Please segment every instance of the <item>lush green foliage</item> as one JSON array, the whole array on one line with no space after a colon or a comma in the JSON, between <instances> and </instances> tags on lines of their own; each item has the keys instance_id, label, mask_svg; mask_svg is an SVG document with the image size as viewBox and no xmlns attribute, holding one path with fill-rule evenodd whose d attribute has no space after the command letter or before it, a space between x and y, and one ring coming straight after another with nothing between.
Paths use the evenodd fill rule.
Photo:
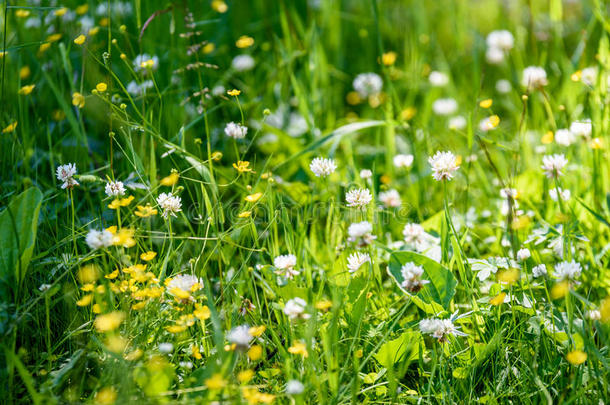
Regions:
<instances>
[{"instance_id":1,"label":"lush green foliage","mask_svg":"<svg viewBox=\"0 0 610 405\"><path fill-rule=\"evenodd\" d=\"M426 1L402 0L154 1L22 0L2 3L0 154L0 398L8 403L249 403L602 403L608 398L610 311L609 239L610 215L608 144L610 121L610 9L604 0Z\"/></svg>"}]
</instances>

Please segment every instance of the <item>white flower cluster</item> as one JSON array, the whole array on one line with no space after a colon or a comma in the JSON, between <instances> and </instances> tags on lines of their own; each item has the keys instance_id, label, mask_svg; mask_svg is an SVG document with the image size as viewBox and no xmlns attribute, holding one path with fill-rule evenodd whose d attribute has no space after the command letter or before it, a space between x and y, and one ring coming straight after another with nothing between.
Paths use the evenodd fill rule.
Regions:
<instances>
[{"instance_id":1,"label":"white flower cluster","mask_svg":"<svg viewBox=\"0 0 610 405\"><path fill-rule=\"evenodd\" d=\"M430 157L428 161L431 166L433 171L433 175L434 179L438 181L451 180L455 172L459 169L459 165L457 163L457 159L453 153L448 151L444 152L438 151L434 156Z\"/></svg>"},{"instance_id":2,"label":"white flower cluster","mask_svg":"<svg viewBox=\"0 0 610 405\"><path fill-rule=\"evenodd\" d=\"M193 275L186 274L182 274L176 276L171 279L167 286L168 291L170 291L170 293L172 289L178 289L190 293L203 287L203 280Z\"/></svg>"},{"instance_id":3,"label":"white flower cluster","mask_svg":"<svg viewBox=\"0 0 610 405\"><path fill-rule=\"evenodd\" d=\"M347 267L350 273L354 273L359 270L362 265L368 262L371 262L371 258L367 253L356 252L347 257Z\"/></svg>"},{"instance_id":4,"label":"white flower cluster","mask_svg":"<svg viewBox=\"0 0 610 405\"><path fill-rule=\"evenodd\" d=\"M423 266L419 266L412 262L408 262L401 267L401 273L403 280L401 284L404 289L410 292L415 293L419 291L424 285L429 283L429 280L424 280L421 278L424 272Z\"/></svg>"},{"instance_id":5,"label":"white flower cluster","mask_svg":"<svg viewBox=\"0 0 610 405\"><path fill-rule=\"evenodd\" d=\"M568 162L564 154L554 154L552 155L545 155L542 159L543 163L542 168L548 178L557 178L563 175L562 171Z\"/></svg>"},{"instance_id":6,"label":"white flower cluster","mask_svg":"<svg viewBox=\"0 0 610 405\"><path fill-rule=\"evenodd\" d=\"M121 181L111 181L106 184L105 188L105 192L107 196L112 197L119 197L124 195L125 194L125 190L124 185Z\"/></svg>"},{"instance_id":7,"label":"white flower cluster","mask_svg":"<svg viewBox=\"0 0 610 405\"><path fill-rule=\"evenodd\" d=\"M76 167L74 163L69 163L64 165L57 166L56 175L57 179L63 182L61 189L71 188L79 184L74 178L77 172Z\"/></svg>"},{"instance_id":8,"label":"white flower cluster","mask_svg":"<svg viewBox=\"0 0 610 405\"><path fill-rule=\"evenodd\" d=\"M486 60L491 64L498 64L504 61L505 53L511 50L514 46L514 38L511 32L504 30L499 30L490 32L486 39L487 48L486 55Z\"/></svg>"},{"instance_id":9,"label":"white flower cluster","mask_svg":"<svg viewBox=\"0 0 610 405\"><path fill-rule=\"evenodd\" d=\"M163 211L162 215L166 220L170 216L177 217L176 213L181 211L181 199L179 196L175 196L171 193L162 193L157 197L157 202Z\"/></svg>"},{"instance_id":10,"label":"white flower cluster","mask_svg":"<svg viewBox=\"0 0 610 405\"><path fill-rule=\"evenodd\" d=\"M375 95L381 92L383 85L383 80L378 74L374 73L362 73L357 75L353 82L353 86L357 93L363 98L367 98L371 96Z\"/></svg>"},{"instance_id":11,"label":"white flower cluster","mask_svg":"<svg viewBox=\"0 0 610 405\"><path fill-rule=\"evenodd\" d=\"M238 123L233 122L229 122L226 126L224 130L225 134L229 137L236 139L243 139L246 135L248 131L248 128Z\"/></svg>"},{"instance_id":12,"label":"white flower cluster","mask_svg":"<svg viewBox=\"0 0 610 405\"><path fill-rule=\"evenodd\" d=\"M235 345L238 350L244 350L248 348L254 336L250 332L250 327L246 324L244 325L236 326L229 331L226 336L228 342Z\"/></svg>"},{"instance_id":13,"label":"white flower cluster","mask_svg":"<svg viewBox=\"0 0 610 405\"><path fill-rule=\"evenodd\" d=\"M528 66L523 71L521 84L529 90L534 90L543 87L548 84L546 71L542 67L534 66Z\"/></svg>"},{"instance_id":14,"label":"white flower cluster","mask_svg":"<svg viewBox=\"0 0 610 405\"><path fill-rule=\"evenodd\" d=\"M292 320L303 319L309 319L311 315L306 312L307 302L300 297L296 297L291 299L286 302L283 310L284 314L288 316L288 318Z\"/></svg>"},{"instance_id":15,"label":"white flower cluster","mask_svg":"<svg viewBox=\"0 0 610 405\"><path fill-rule=\"evenodd\" d=\"M301 272L297 269L294 269L297 263L297 259L295 255L290 254L286 255L282 255L275 257L274 262L274 266L276 269L276 274L284 277L288 279L292 279Z\"/></svg>"},{"instance_id":16,"label":"white flower cluster","mask_svg":"<svg viewBox=\"0 0 610 405\"><path fill-rule=\"evenodd\" d=\"M112 233L106 230L101 231L92 229L88 233L85 239L86 244L93 250L107 247L112 246L114 237Z\"/></svg>"},{"instance_id":17,"label":"white flower cluster","mask_svg":"<svg viewBox=\"0 0 610 405\"><path fill-rule=\"evenodd\" d=\"M419 322L420 331L424 334L428 334L442 342L446 341L449 335L460 336L466 336L466 334L460 331L454 324L452 319L424 319Z\"/></svg>"},{"instance_id":18,"label":"white flower cluster","mask_svg":"<svg viewBox=\"0 0 610 405\"><path fill-rule=\"evenodd\" d=\"M334 160L330 159L317 157L312 160L310 164L310 169L316 177L326 177L333 173L336 170L337 166Z\"/></svg>"},{"instance_id":19,"label":"white flower cluster","mask_svg":"<svg viewBox=\"0 0 610 405\"><path fill-rule=\"evenodd\" d=\"M358 246L365 246L370 244L377 237L372 234L373 228L371 224L367 221L361 221L363 222L352 223L348 228L348 242L354 243Z\"/></svg>"},{"instance_id":20,"label":"white flower cluster","mask_svg":"<svg viewBox=\"0 0 610 405\"><path fill-rule=\"evenodd\" d=\"M238 55L234 57L231 64L234 69L239 72L244 72L253 69L255 65L255 61L253 57L247 54L241 54L243 55Z\"/></svg>"},{"instance_id":21,"label":"white flower cluster","mask_svg":"<svg viewBox=\"0 0 610 405\"><path fill-rule=\"evenodd\" d=\"M581 276L582 268L580 264L574 261L564 261L555 265L554 272L555 277L562 280L574 280Z\"/></svg>"},{"instance_id":22,"label":"white flower cluster","mask_svg":"<svg viewBox=\"0 0 610 405\"><path fill-rule=\"evenodd\" d=\"M347 206L361 208L369 204L372 200L372 195L368 189L364 188L365 189L357 189L351 190L346 193L346 198Z\"/></svg>"}]
</instances>

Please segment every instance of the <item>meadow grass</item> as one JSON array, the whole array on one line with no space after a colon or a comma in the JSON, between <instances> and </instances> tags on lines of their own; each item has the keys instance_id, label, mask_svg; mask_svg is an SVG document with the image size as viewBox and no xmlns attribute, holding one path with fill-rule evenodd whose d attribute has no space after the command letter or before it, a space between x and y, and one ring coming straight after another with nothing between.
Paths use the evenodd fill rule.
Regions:
<instances>
[{"instance_id":1,"label":"meadow grass","mask_svg":"<svg viewBox=\"0 0 610 405\"><path fill-rule=\"evenodd\" d=\"M219 404L606 403L609 393L610 275L608 265L610 214L608 147L610 66L610 19L607 1L463 0L433 2L412 0L142 1L4 0L1 13L0 214L0 403L214 403Z\"/></svg>"}]
</instances>

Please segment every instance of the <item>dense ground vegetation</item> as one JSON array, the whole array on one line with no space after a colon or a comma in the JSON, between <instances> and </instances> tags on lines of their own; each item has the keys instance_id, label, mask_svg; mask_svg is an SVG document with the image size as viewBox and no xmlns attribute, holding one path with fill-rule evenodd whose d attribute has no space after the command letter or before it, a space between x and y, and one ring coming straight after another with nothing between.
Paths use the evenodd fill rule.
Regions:
<instances>
[{"instance_id":1,"label":"dense ground vegetation","mask_svg":"<svg viewBox=\"0 0 610 405\"><path fill-rule=\"evenodd\" d=\"M610 271L610 166L608 158L610 115L610 16L606 1L540 0L491 1L339 0L168 0L20 0L2 3L0 152L0 403L100 403L352 404L363 403L603 403L610 395Z\"/></svg>"}]
</instances>

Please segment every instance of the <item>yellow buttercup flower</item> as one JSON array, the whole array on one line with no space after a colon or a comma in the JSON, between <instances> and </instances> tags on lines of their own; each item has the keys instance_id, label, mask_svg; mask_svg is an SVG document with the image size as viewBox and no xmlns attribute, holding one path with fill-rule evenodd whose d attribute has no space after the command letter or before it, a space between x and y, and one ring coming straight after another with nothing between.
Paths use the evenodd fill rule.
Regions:
<instances>
[{"instance_id":1,"label":"yellow buttercup flower","mask_svg":"<svg viewBox=\"0 0 610 405\"><path fill-rule=\"evenodd\" d=\"M37 86L34 84L30 84L32 85L28 85L21 87L21 88L18 92L18 94L22 95L26 95L26 96L32 93L33 89Z\"/></svg>"},{"instance_id":2,"label":"yellow buttercup flower","mask_svg":"<svg viewBox=\"0 0 610 405\"><path fill-rule=\"evenodd\" d=\"M303 357L308 357L308 351L307 351L305 343L301 342L296 342L294 345L288 348L288 352L292 354L299 355Z\"/></svg>"},{"instance_id":3,"label":"yellow buttercup flower","mask_svg":"<svg viewBox=\"0 0 610 405\"><path fill-rule=\"evenodd\" d=\"M141 254L140 256L141 260L148 261L149 261L155 258L157 254L156 252L152 251L148 251L146 252Z\"/></svg>"},{"instance_id":4,"label":"yellow buttercup flower","mask_svg":"<svg viewBox=\"0 0 610 405\"><path fill-rule=\"evenodd\" d=\"M257 193L251 194L245 197L245 199L247 202L254 203L258 201L263 195L263 193L259 192Z\"/></svg>"},{"instance_id":5,"label":"yellow buttercup flower","mask_svg":"<svg viewBox=\"0 0 610 405\"><path fill-rule=\"evenodd\" d=\"M510 268L502 271L498 273L498 280L502 283L512 284L516 282L519 278L520 274L518 269L514 268Z\"/></svg>"},{"instance_id":6,"label":"yellow buttercup flower","mask_svg":"<svg viewBox=\"0 0 610 405\"><path fill-rule=\"evenodd\" d=\"M78 270L77 277L78 281L82 284L95 283L99 277L99 272L98 267L92 264L88 264L83 266Z\"/></svg>"},{"instance_id":7,"label":"yellow buttercup flower","mask_svg":"<svg viewBox=\"0 0 610 405\"><path fill-rule=\"evenodd\" d=\"M237 96L241 94L241 91L236 89L231 89L233 90L228 90L227 93L230 96Z\"/></svg>"},{"instance_id":8,"label":"yellow buttercup flower","mask_svg":"<svg viewBox=\"0 0 610 405\"><path fill-rule=\"evenodd\" d=\"M86 13L88 11L89 7L89 5L87 4L83 4L79 6L75 8L75 10L78 15L82 15Z\"/></svg>"},{"instance_id":9,"label":"yellow buttercup flower","mask_svg":"<svg viewBox=\"0 0 610 405\"><path fill-rule=\"evenodd\" d=\"M254 345L250 347L250 348L247 352L247 354L248 358L252 361L256 361L260 359L262 357L263 351L262 347L259 345Z\"/></svg>"},{"instance_id":10,"label":"yellow buttercup flower","mask_svg":"<svg viewBox=\"0 0 610 405\"><path fill-rule=\"evenodd\" d=\"M95 319L94 324L98 332L107 332L115 330L119 327L125 318L125 314L119 311L114 311L107 314L100 315Z\"/></svg>"},{"instance_id":11,"label":"yellow buttercup flower","mask_svg":"<svg viewBox=\"0 0 610 405\"><path fill-rule=\"evenodd\" d=\"M96 85L96 90L99 92L105 92L107 89L107 84L103 82L101 82Z\"/></svg>"},{"instance_id":12,"label":"yellow buttercup flower","mask_svg":"<svg viewBox=\"0 0 610 405\"><path fill-rule=\"evenodd\" d=\"M254 371L250 369L240 371L237 376L238 381L241 383L245 383L251 380L254 376Z\"/></svg>"},{"instance_id":13,"label":"yellow buttercup flower","mask_svg":"<svg viewBox=\"0 0 610 405\"><path fill-rule=\"evenodd\" d=\"M164 186L171 186L175 185L178 181L180 176L178 172L174 171L171 171L173 172L169 175L160 180L160 184Z\"/></svg>"},{"instance_id":14,"label":"yellow buttercup flower","mask_svg":"<svg viewBox=\"0 0 610 405\"><path fill-rule=\"evenodd\" d=\"M31 71L30 67L26 65L21 68L19 72L19 75L22 80L26 79L31 75Z\"/></svg>"},{"instance_id":15,"label":"yellow buttercup flower","mask_svg":"<svg viewBox=\"0 0 610 405\"><path fill-rule=\"evenodd\" d=\"M486 109L491 107L493 103L493 100L491 99L484 99L486 100L482 100L479 104L480 107ZM498 117L498 121L499 123L499 119Z\"/></svg>"},{"instance_id":16,"label":"yellow buttercup flower","mask_svg":"<svg viewBox=\"0 0 610 405\"><path fill-rule=\"evenodd\" d=\"M400 118L406 121L407 121L411 119L416 115L417 109L413 107L407 107L401 111Z\"/></svg>"},{"instance_id":17,"label":"yellow buttercup flower","mask_svg":"<svg viewBox=\"0 0 610 405\"><path fill-rule=\"evenodd\" d=\"M220 373L216 373L211 377L205 380L205 384L207 388L212 390L224 388L227 384L227 382L222 376Z\"/></svg>"},{"instance_id":18,"label":"yellow buttercup flower","mask_svg":"<svg viewBox=\"0 0 610 405\"><path fill-rule=\"evenodd\" d=\"M91 304L93 299L93 295L91 294L89 294L84 296L76 302L76 305L82 307L87 306Z\"/></svg>"},{"instance_id":19,"label":"yellow buttercup flower","mask_svg":"<svg viewBox=\"0 0 610 405\"><path fill-rule=\"evenodd\" d=\"M224 1L220 0L213 0L211 4L212 9L219 13L224 13L228 10L228 6L227 5Z\"/></svg>"},{"instance_id":20,"label":"yellow buttercup flower","mask_svg":"<svg viewBox=\"0 0 610 405\"><path fill-rule=\"evenodd\" d=\"M202 306L197 306L193 313L193 315L197 318L201 320L206 320L210 318L211 314L209 307L206 305Z\"/></svg>"},{"instance_id":21,"label":"yellow buttercup flower","mask_svg":"<svg viewBox=\"0 0 610 405\"><path fill-rule=\"evenodd\" d=\"M566 280L567 281L562 281L557 283L552 287L551 292L551 298L553 299L557 299L565 297L568 294L570 286L568 281Z\"/></svg>"},{"instance_id":22,"label":"yellow buttercup flower","mask_svg":"<svg viewBox=\"0 0 610 405\"><path fill-rule=\"evenodd\" d=\"M18 122L16 121L10 124L2 130L3 135L4 134L13 132L16 128L18 124Z\"/></svg>"},{"instance_id":23,"label":"yellow buttercup flower","mask_svg":"<svg viewBox=\"0 0 610 405\"><path fill-rule=\"evenodd\" d=\"M61 17L65 15L67 13L68 9L69 8L63 7L54 11L54 16Z\"/></svg>"},{"instance_id":24,"label":"yellow buttercup flower","mask_svg":"<svg viewBox=\"0 0 610 405\"><path fill-rule=\"evenodd\" d=\"M493 298L489 301L491 305L498 306L505 302L504 301L504 300L506 296L506 293L502 292Z\"/></svg>"},{"instance_id":25,"label":"yellow buttercup flower","mask_svg":"<svg viewBox=\"0 0 610 405\"><path fill-rule=\"evenodd\" d=\"M250 172L255 172L249 167L250 163L249 161L238 161L237 163L233 163L233 167L239 172L241 173Z\"/></svg>"},{"instance_id":26,"label":"yellow buttercup flower","mask_svg":"<svg viewBox=\"0 0 610 405\"><path fill-rule=\"evenodd\" d=\"M25 18L29 16L30 14L30 10L20 9L19 9L15 11L15 16L18 18Z\"/></svg>"},{"instance_id":27,"label":"yellow buttercup flower","mask_svg":"<svg viewBox=\"0 0 610 405\"><path fill-rule=\"evenodd\" d=\"M209 54L215 50L215 44L211 42L209 42L202 47L202 53L205 55Z\"/></svg>"},{"instance_id":28,"label":"yellow buttercup flower","mask_svg":"<svg viewBox=\"0 0 610 405\"><path fill-rule=\"evenodd\" d=\"M593 149L602 149L603 147L603 143L602 139L597 137L597 138L592 139L590 143L590 147Z\"/></svg>"},{"instance_id":29,"label":"yellow buttercup flower","mask_svg":"<svg viewBox=\"0 0 610 405\"><path fill-rule=\"evenodd\" d=\"M244 211L238 214L239 219L240 218L247 218L251 216L251 211Z\"/></svg>"},{"instance_id":30,"label":"yellow buttercup flower","mask_svg":"<svg viewBox=\"0 0 610 405\"><path fill-rule=\"evenodd\" d=\"M262 325L258 326L256 326L250 327L249 331L250 335L254 337L258 337L262 335L266 329L266 326Z\"/></svg>"},{"instance_id":31,"label":"yellow buttercup flower","mask_svg":"<svg viewBox=\"0 0 610 405\"><path fill-rule=\"evenodd\" d=\"M134 230L127 228L122 228L116 232L113 236L113 244L116 246L122 246L128 248L135 246L136 243L134 239L133 240Z\"/></svg>"},{"instance_id":32,"label":"yellow buttercup flower","mask_svg":"<svg viewBox=\"0 0 610 405\"><path fill-rule=\"evenodd\" d=\"M52 34L47 37L47 41L50 42L56 42L60 40L62 38L63 34L59 33L54 33L56 34Z\"/></svg>"},{"instance_id":33,"label":"yellow buttercup flower","mask_svg":"<svg viewBox=\"0 0 610 405\"><path fill-rule=\"evenodd\" d=\"M113 279L117 278L119 274L119 270L117 269L114 270L114 271L106 275L105 276L106 279Z\"/></svg>"},{"instance_id":34,"label":"yellow buttercup flower","mask_svg":"<svg viewBox=\"0 0 610 405\"><path fill-rule=\"evenodd\" d=\"M144 218L147 217L155 215L159 212L148 204L145 206L138 205L136 211L134 212L136 216Z\"/></svg>"},{"instance_id":35,"label":"yellow buttercup flower","mask_svg":"<svg viewBox=\"0 0 610 405\"><path fill-rule=\"evenodd\" d=\"M73 106L80 108L83 108L85 105L85 98L82 94L78 92L74 92L72 96L72 102Z\"/></svg>"},{"instance_id":36,"label":"yellow buttercup flower","mask_svg":"<svg viewBox=\"0 0 610 405\"><path fill-rule=\"evenodd\" d=\"M394 65L396 61L397 57L397 53L393 51L391 51L383 53L381 58L383 65L388 66Z\"/></svg>"},{"instance_id":37,"label":"yellow buttercup flower","mask_svg":"<svg viewBox=\"0 0 610 405\"><path fill-rule=\"evenodd\" d=\"M80 35L74 39L74 43L78 45L80 45L84 44L85 40L86 40L86 36L82 34Z\"/></svg>"},{"instance_id":38,"label":"yellow buttercup flower","mask_svg":"<svg viewBox=\"0 0 610 405\"><path fill-rule=\"evenodd\" d=\"M332 302L329 300L322 300L317 302L316 302L314 306L317 309L321 311L326 311L332 307Z\"/></svg>"},{"instance_id":39,"label":"yellow buttercup flower","mask_svg":"<svg viewBox=\"0 0 610 405\"><path fill-rule=\"evenodd\" d=\"M93 27L88 31L88 35L90 36L94 36L98 33L100 28L98 27Z\"/></svg>"},{"instance_id":40,"label":"yellow buttercup flower","mask_svg":"<svg viewBox=\"0 0 610 405\"><path fill-rule=\"evenodd\" d=\"M243 35L239 37L239 38L236 42L236 46L241 49L250 47L254 44L254 40L253 38L246 35Z\"/></svg>"},{"instance_id":41,"label":"yellow buttercup flower","mask_svg":"<svg viewBox=\"0 0 610 405\"><path fill-rule=\"evenodd\" d=\"M587 360L587 354L584 352L580 350L575 350L570 352L566 355L566 357L567 361L573 365L579 365L583 363Z\"/></svg>"}]
</instances>

